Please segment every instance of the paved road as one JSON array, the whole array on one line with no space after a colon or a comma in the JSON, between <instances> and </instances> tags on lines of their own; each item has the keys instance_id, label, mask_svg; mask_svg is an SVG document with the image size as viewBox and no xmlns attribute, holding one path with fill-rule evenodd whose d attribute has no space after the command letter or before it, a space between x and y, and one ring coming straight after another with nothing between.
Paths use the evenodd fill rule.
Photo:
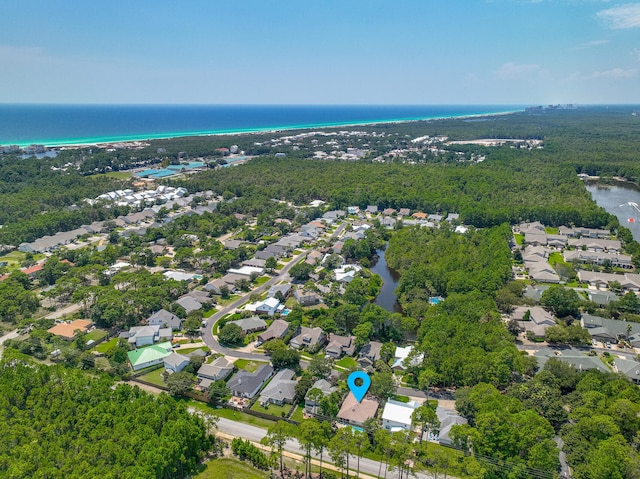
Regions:
<instances>
[{"instance_id":1,"label":"paved road","mask_svg":"<svg viewBox=\"0 0 640 479\"><path fill-rule=\"evenodd\" d=\"M576 356L588 354L589 350L594 350L598 352L605 352L605 351L617 356L623 356L627 359L632 360L637 360L637 353L627 350L621 350L617 348L613 348L611 349L585 346L583 347L578 347L566 345L560 345L556 346L535 344L517 344L517 348L521 350L526 350L544 353L550 357L554 356L556 352L558 352L565 356Z\"/></svg>"},{"instance_id":2,"label":"paved road","mask_svg":"<svg viewBox=\"0 0 640 479\"><path fill-rule=\"evenodd\" d=\"M232 313L239 307L247 303L253 294L259 294L276 284L283 281L290 281L290 276L287 274L291 267L306 257L309 251L305 251L300 254L293 257L278 273L278 274L262 285L255 289L245 294L240 298L234 301L210 317L204 330L202 336L202 341L213 351L231 357L252 360L265 360L265 355L260 353L254 353L242 352L222 346L213 335L213 328L217 321L227 314ZM346 223L342 223L330 237L332 239L338 238L343 232L347 225ZM301 362L303 368L307 366L306 362Z\"/></svg>"},{"instance_id":3,"label":"paved road","mask_svg":"<svg viewBox=\"0 0 640 479\"><path fill-rule=\"evenodd\" d=\"M237 422L224 418L220 418L218 424L218 430L232 436L239 437L255 442L259 442L266 434L266 430L253 426ZM380 469L380 462L361 457L360 464L360 468L361 472L377 477ZM290 452L301 454L303 453L297 440L288 440L284 449ZM415 476L420 479L431 479L434 477L425 473L420 473ZM352 457L350 460L350 467L356 468L356 459ZM394 477L398 474L389 472L388 477ZM329 460L327 453L322 456L325 461ZM319 460L319 456L314 454L313 457ZM381 470L384 474L384 463Z\"/></svg>"},{"instance_id":4,"label":"paved road","mask_svg":"<svg viewBox=\"0 0 640 479\"><path fill-rule=\"evenodd\" d=\"M212 351L232 357L253 360L265 360L265 354L242 352L227 348L221 345L213 335L213 328L217 321L227 314L235 312L236 309L248 302L252 294L259 294L276 284L282 281L287 281L290 279L288 272L292 266L307 255L307 251L295 256L287 263L278 274L259 287L245 294L240 298L234 301L210 317L202 335L202 340Z\"/></svg>"},{"instance_id":5,"label":"paved road","mask_svg":"<svg viewBox=\"0 0 640 479\"><path fill-rule=\"evenodd\" d=\"M0 357L2 356L3 344L6 340L18 338L20 336L16 329L0 337Z\"/></svg>"}]
</instances>

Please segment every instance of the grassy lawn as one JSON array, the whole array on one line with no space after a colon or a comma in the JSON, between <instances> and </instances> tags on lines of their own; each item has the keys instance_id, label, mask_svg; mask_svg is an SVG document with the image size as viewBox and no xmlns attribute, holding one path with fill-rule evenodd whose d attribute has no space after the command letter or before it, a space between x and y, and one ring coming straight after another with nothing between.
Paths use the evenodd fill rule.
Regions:
<instances>
[{"instance_id":1,"label":"grassy lawn","mask_svg":"<svg viewBox=\"0 0 640 479\"><path fill-rule=\"evenodd\" d=\"M101 353L106 354L117 346L118 337L114 337L108 341L106 341L102 343L95 347L95 350Z\"/></svg>"},{"instance_id":2,"label":"grassy lawn","mask_svg":"<svg viewBox=\"0 0 640 479\"><path fill-rule=\"evenodd\" d=\"M164 368L158 368L140 377L140 379L162 387L167 387L162 377L162 373L164 372Z\"/></svg>"},{"instance_id":3,"label":"grassy lawn","mask_svg":"<svg viewBox=\"0 0 640 479\"><path fill-rule=\"evenodd\" d=\"M555 266L555 264L560 263L564 263L563 256L562 258L562 253L558 252L554 252L549 255L549 257L548 261L550 265Z\"/></svg>"},{"instance_id":4,"label":"grassy lawn","mask_svg":"<svg viewBox=\"0 0 640 479\"><path fill-rule=\"evenodd\" d=\"M291 296L286 300L285 305L288 309L293 309L298 303L296 299L292 296Z\"/></svg>"},{"instance_id":5,"label":"grassy lawn","mask_svg":"<svg viewBox=\"0 0 640 479\"><path fill-rule=\"evenodd\" d=\"M218 300L218 304L222 306L226 306L236 300L240 298L240 295L232 294L227 299L223 299L221 296Z\"/></svg>"},{"instance_id":6,"label":"grassy lawn","mask_svg":"<svg viewBox=\"0 0 640 479\"><path fill-rule=\"evenodd\" d=\"M261 362L244 359L239 359L234 362L234 364L238 369L242 369L248 372L253 372L259 367L264 364L268 364L265 362Z\"/></svg>"},{"instance_id":7,"label":"grassy lawn","mask_svg":"<svg viewBox=\"0 0 640 479\"><path fill-rule=\"evenodd\" d=\"M245 413L224 408L213 408L202 402L191 399L178 398L177 400L186 402L188 406L208 414L212 414L224 418L240 422L265 429L267 429L274 424L274 421L269 420L253 416Z\"/></svg>"},{"instance_id":8,"label":"grassy lawn","mask_svg":"<svg viewBox=\"0 0 640 479\"><path fill-rule=\"evenodd\" d=\"M104 371L108 371L112 369L108 359L105 357L97 357L94 362L95 366L94 366L96 370Z\"/></svg>"},{"instance_id":9,"label":"grassy lawn","mask_svg":"<svg viewBox=\"0 0 640 479\"><path fill-rule=\"evenodd\" d=\"M206 346L199 346L201 347L187 348L182 348L177 350L178 353L183 354L185 355L193 352L197 350L201 350L206 352L211 350Z\"/></svg>"},{"instance_id":10,"label":"grassy lawn","mask_svg":"<svg viewBox=\"0 0 640 479\"><path fill-rule=\"evenodd\" d=\"M550 234L557 235L559 232L558 228L554 227L545 227L544 229L547 234Z\"/></svg>"},{"instance_id":11,"label":"grassy lawn","mask_svg":"<svg viewBox=\"0 0 640 479\"><path fill-rule=\"evenodd\" d=\"M94 330L86 334L85 338L87 342L88 341L91 340L96 341L100 339L101 339L107 335L107 332L103 330L98 329L94 329Z\"/></svg>"},{"instance_id":12,"label":"grassy lawn","mask_svg":"<svg viewBox=\"0 0 640 479\"><path fill-rule=\"evenodd\" d=\"M270 474L256 469L249 464L232 458L220 458L206 463L205 469L199 474L193 477L196 479L268 479Z\"/></svg>"},{"instance_id":13,"label":"grassy lawn","mask_svg":"<svg viewBox=\"0 0 640 479\"><path fill-rule=\"evenodd\" d=\"M14 251L0 257L0 261L8 262L7 268L11 270L20 268L22 262L25 261L26 253L21 252L17 251ZM45 254L38 253L33 255L33 261L37 262L45 257Z\"/></svg>"},{"instance_id":14,"label":"grassy lawn","mask_svg":"<svg viewBox=\"0 0 640 479\"><path fill-rule=\"evenodd\" d=\"M296 406L296 410L294 412L291 417L292 420L297 421L299 422L303 420L303 408L299 406Z\"/></svg>"},{"instance_id":15,"label":"grassy lawn","mask_svg":"<svg viewBox=\"0 0 640 479\"><path fill-rule=\"evenodd\" d=\"M278 418L282 417L286 417L292 407L291 405L280 406L272 404L268 404L267 407L262 407L257 400L251 408L251 410L272 415L278 417Z\"/></svg>"},{"instance_id":16,"label":"grassy lawn","mask_svg":"<svg viewBox=\"0 0 640 479\"><path fill-rule=\"evenodd\" d=\"M215 314L217 310L214 308L213 308L208 311L204 312L203 316L204 318L208 318Z\"/></svg>"},{"instance_id":17,"label":"grassy lawn","mask_svg":"<svg viewBox=\"0 0 640 479\"><path fill-rule=\"evenodd\" d=\"M266 276L260 276L262 277L258 277L255 281L255 284L259 286L265 283L271 279L270 277Z\"/></svg>"},{"instance_id":18,"label":"grassy lawn","mask_svg":"<svg viewBox=\"0 0 640 479\"><path fill-rule=\"evenodd\" d=\"M357 367L358 365L357 361L350 357L346 356L335 363L338 366L348 369Z\"/></svg>"},{"instance_id":19,"label":"grassy lawn","mask_svg":"<svg viewBox=\"0 0 640 479\"><path fill-rule=\"evenodd\" d=\"M524 242L524 236L521 234L514 234L514 236L516 243L518 246L522 246Z\"/></svg>"}]
</instances>

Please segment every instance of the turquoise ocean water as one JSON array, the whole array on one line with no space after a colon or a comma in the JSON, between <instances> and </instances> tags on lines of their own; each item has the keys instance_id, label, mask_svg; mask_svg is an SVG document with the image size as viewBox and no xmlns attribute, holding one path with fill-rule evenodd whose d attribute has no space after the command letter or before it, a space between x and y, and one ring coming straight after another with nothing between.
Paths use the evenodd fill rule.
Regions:
<instances>
[{"instance_id":1,"label":"turquoise ocean water","mask_svg":"<svg viewBox=\"0 0 640 479\"><path fill-rule=\"evenodd\" d=\"M42 105L2 104L0 108L0 145L16 144L22 146L37 143L52 146L89 143L109 142L207 134L237 133L281 129L310 128L329 126L454 117L520 111L525 106L485 105L364 106L270 105Z\"/></svg>"}]
</instances>

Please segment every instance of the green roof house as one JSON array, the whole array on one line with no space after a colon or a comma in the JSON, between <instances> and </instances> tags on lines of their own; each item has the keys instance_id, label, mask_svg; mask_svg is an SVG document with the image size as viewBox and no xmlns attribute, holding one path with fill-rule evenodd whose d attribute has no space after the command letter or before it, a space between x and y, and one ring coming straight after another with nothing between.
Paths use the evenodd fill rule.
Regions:
<instances>
[{"instance_id":1,"label":"green roof house","mask_svg":"<svg viewBox=\"0 0 640 479\"><path fill-rule=\"evenodd\" d=\"M169 356L172 351L172 344L169 342L165 342L159 344L147 346L147 347L128 352L129 360L134 371L136 371L155 365L163 363L165 357Z\"/></svg>"}]
</instances>

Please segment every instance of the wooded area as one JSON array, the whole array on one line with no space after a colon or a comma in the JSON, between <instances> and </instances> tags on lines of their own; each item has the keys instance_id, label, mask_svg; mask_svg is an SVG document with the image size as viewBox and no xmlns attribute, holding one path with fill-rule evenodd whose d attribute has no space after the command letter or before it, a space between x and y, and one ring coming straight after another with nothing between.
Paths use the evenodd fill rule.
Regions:
<instances>
[{"instance_id":1,"label":"wooded area","mask_svg":"<svg viewBox=\"0 0 640 479\"><path fill-rule=\"evenodd\" d=\"M90 477L138 479L153 478L164 479L181 478L193 472L206 451L212 446L212 440L202 419L187 412L186 407L165 394L155 397L137 388L121 384L114 387L113 380L106 376L91 376L77 370L39 365L14 353L4 356L0 365L0 408L3 412L0 424L0 433L3 439L0 446L0 477L9 479L38 478L84 479Z\"/></svg>"}]
</instances>

